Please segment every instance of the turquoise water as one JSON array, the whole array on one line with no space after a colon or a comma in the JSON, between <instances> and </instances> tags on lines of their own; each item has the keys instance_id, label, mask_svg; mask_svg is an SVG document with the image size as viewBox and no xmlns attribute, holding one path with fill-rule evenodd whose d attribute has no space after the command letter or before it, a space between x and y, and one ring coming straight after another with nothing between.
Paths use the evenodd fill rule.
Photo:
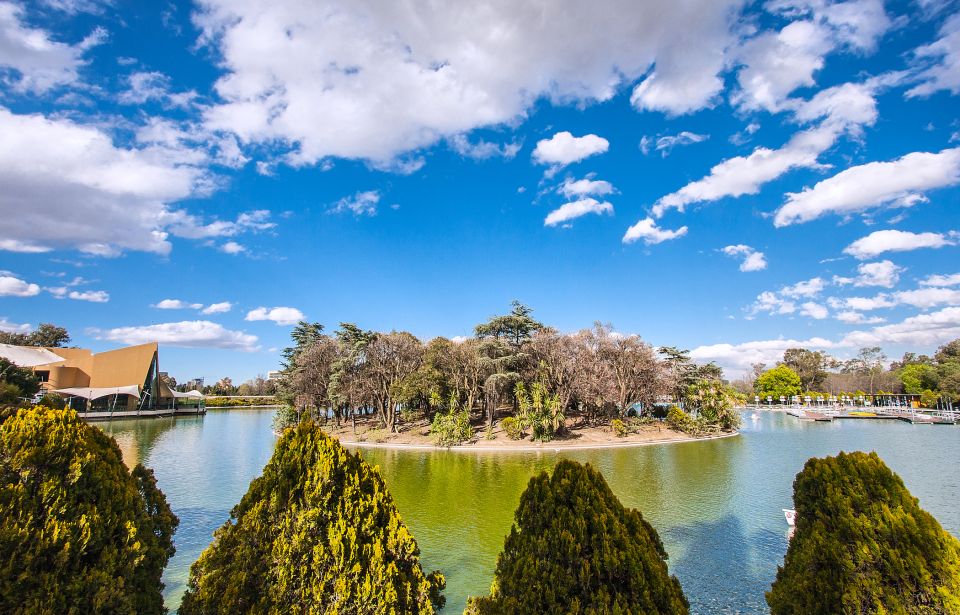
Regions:
<instances>
[{"instance_id":1,"label":"turquoise water","mask_svg":"<svg viewBox=\"0 0 960 615\"><path fill-rule=\"evenodd\" d=\"M561 455L597 466L625 505L638 508L659 532L670 555L670 570L679 577L695 613L767 613L763 594L773 580L787 546L787 527L780 509L791 507L792 480L808 458L855 450L876 450L948 531L960 536L960 480L956 470L960 452L960 428L865 420L807 424L780 413L747 413L741 436L719 440L655 446L560 453L550 452L481 453L436 451L360 450L365 459L379 466L403 516L420 544L425 569L442 569L448 581L446 613L460 613L468 595L488 592L496 559L520 495L531 475L550 468ZM204 417L140 421L118 421L100 426L116 437L129 464L143 459L154 471L181 523L176 539L178 551L166 574L168 607L176 608L189 568L270 456L275 439L271 431L271 410L212 410Z\"/></svg>"}]
</instances>

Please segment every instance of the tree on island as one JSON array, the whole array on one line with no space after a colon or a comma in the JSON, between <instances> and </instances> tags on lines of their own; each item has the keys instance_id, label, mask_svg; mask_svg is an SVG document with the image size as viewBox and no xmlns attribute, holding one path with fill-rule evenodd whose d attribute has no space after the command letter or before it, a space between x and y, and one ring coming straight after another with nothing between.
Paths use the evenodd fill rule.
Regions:
<instances>
[{"instance_id":1,"label":"tree on island","mask_svg":"<svg viewBox=\"0 0 960 615\"><path fill-rule=\"evenodd\" d=\"M960 613L960 542L942 528L933 516L922 510L896 474L891 471L875 453L855 452L822 459L810 459L794 481L794 499L797 512L796 530L772 588L765 596L773 615L812 615L878 613L931 614Z\"/></svg>"},{"instance_id":2,"label":"tree on island","mask_svg":"<svg viewBox=\"0 0 960 615\"><path fill-rule=\"evenodd\" d=\"M531 613L613 613L682 614L688 612L688 604L678 580L669 574L666 563L667 555L656 531L637 510L625 508L613 493L600 473L590 466L561 459L550 476L545 472L531 479L520 500L514 523L498 559L490 596L470 599L464 615L509 615Z\"/></svg>"},{"instance_id":3,"label":"tree on island","mask_svg":"<svg viewBox=\"0 0 960 615\"><path fill-rule=\"evenodd\" d=\"M99 429L80 420L74 411L33 408L10 413L0 426L0 613L96 613L149 614L164 613L161 575L174 550L172 538L178 524L151 472L140 465L128 472L116 442Z\"/></svg>"},{"instance_id":4,"label":"tree on island","mask_svg":"<svg viewBox=\"0 0 960 615\"><path fill-rule=\"evenodd\" d=\"M21 346L48 347L61 347L70 342L70 336L65 328L48 323L41 323L36 330L29 333L7 332L0 331L0 343Z\"/></svg>"},{"instance_id":5,"label":"tree on island","mask_svg":"<svg viewBox=\"0 0 960 615\"><path fill-rule=\"evenodd\" d=\"M755 383L756 394L762 398L772 397L774 401L778 401L780 397L788 398L802 393L801 379L795 371L785 365L780 365L765 372L758 377Z\"/></svg>"},{"instance_id":6,"label":"tree on island","mask_svg":"<svg viewBox=\"0 0 960 615\"><path fill-rule=\"evenodd\" d=\"M308 421L286 430L278 442L272 458L231 513L231 518L215 534L213 542L192 566L188 588L179 611L181 615L213 613L432 613L444 603L441 593L445 583L441 573L424 574L420 566L418 545L403 522L378 471L322 432L318 425Z\"/></svg>"},{"instance_id":7,"label":"tree on island","mask_svg":"<svg viewBox=\"0 0 960 615\"><path fill-rule=\"evenodd\" d=\"M16 404L24 397L31 397L40 390L40 382L32 370L28 368L22 368L0 356L0 403Z\"/></svg>"}]
</instances>

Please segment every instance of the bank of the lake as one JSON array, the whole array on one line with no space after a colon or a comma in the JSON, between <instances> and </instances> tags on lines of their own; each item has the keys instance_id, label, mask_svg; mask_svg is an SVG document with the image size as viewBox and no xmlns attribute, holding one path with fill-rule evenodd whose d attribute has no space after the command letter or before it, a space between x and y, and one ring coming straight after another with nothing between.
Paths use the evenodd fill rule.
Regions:
<instances>
[{"instance_id":1,"label":"bank of the lake","mask_svg":"<svg viewBox=\"0 0 960 615\"><path fill-rule=\"evenodd\" d=\"M865 420L824 424L803 422L782 414L748 411L739 437L656 446L562 451L547 449L526 454L432 450L359 449L364 458L380 467L402 515L420 544L426 569L442 568L448 580L446 613L461 613L467 595L488 592L494 564L522 490L533 473L551 468L560 456L590 462L600 469L624 504L639 508L659 532L670 555L670 569L679 577L696 613L767 613L763 593L772 581L787 546L787 528L780 509L790 506L793 479L808 457L829 455L844 450L876 450L948 531L960 536L960 478L955 467L960 454L960 428ZM155 470L159 483L182 522L176 538L178 552L166 572L168 607L176 607L191 565L268 459L276 439L271 430L272 412L210 410L205 417L116 422L99 425L119 440L128 464L142 459Z\"/></svg>"}]
</instances>

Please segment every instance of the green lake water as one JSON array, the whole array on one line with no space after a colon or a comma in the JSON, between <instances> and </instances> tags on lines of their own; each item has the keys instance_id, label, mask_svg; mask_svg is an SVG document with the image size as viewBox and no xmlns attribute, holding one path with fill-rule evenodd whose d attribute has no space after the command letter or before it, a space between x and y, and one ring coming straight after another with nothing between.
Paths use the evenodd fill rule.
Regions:
<instances>
[{"instance_id":1,"label":"green lake water","mask_svg":"<svg viewBox=\"0 0 960 615\"><path fill-rule=\"evenodd\" d=\"M561 455L597 466L625 505L639 509L658 531L669 554L670 570L679 577L694 613L767 613L764 597L787 548L787 528L781 509L791 507L792 480L808 458L856 450L876 450L919 500L953 535L960 535L960 427L915 425L893 421L857 420L808 424L781 413L757 413L747 410L741 436L702 442L559 453L551 451L498 453L361 449L362 457L380 467L402 515L420 545L425 570L442 569L448 581L446 614L461 613L468 595L487 593L497 557L520 495L532 474L551 468ZM272 410L212 410L204 417L127 421L97 424L118 440L128 464L143 461L155 470L159 484L181 522L176 537L177 552L165 574L167 605L175 610L187 579L189 568L271 455L276 438L271 431Z\"/></svg>"}]
</instances>

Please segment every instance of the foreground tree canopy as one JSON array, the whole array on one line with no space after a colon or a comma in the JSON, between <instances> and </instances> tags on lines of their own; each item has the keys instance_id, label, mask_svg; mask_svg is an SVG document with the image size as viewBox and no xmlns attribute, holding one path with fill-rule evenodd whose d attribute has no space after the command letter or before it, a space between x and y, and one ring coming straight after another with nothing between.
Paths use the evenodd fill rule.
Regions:
<instances>
[{"instance_id":1,"label":"foreground tree canopy","mask_svg":"<svg viewBox=\"0 0 960 615\"><path fill-rule=\"evenodd\" d=\"M183 615L203 613L336 613L407 614L430 613L443 604L444 577L436 572L426 576L421 569L417 544L403 523L379 473L308 421L286 431L277 443L273 457L232 512L232 518L215 533L214 540L192 567L189 585L179 612Z\"/></svg>"},{"instance_id":2,"label":"foreground tree canopy","mask_svg":"<svg viewBox=\"0 0 960 615\"><path fill-rule=\"evenodd\" d=\"M823 459L810 459L794 481L794 497L797 514L796 531L767 600L774 615L862 614L871 613L938 614L960 613L960 542L942 529L936 519L920 508L899 477L891 471L875 453L856 452Z\"/></svg>"},{"instance_id":3,"label":"foreground tree canopy","mask_svg":"<svg viewBox=\"0 0 960 615\"><path fill-rule=\"evenodd\" d=\"M489 597L471 598L465 613L469 615L504 615L534 613L679 614L688 612L688 605L678 580L669 574L666 563L667 555L655 530L637 510L625 508L612 492L600 473L588 465L562 459L550 477L545 472L533 478L522 495L513 526L497 562L495 577Z\"/></svg>"},{"instance_id":4,"label":"foreground tree canopy","mask_svg":"<svg viewBox=\"0 0 960 615\"><path fill-rule=\"evenodd\" d=\"M0 424L0 613L98 613L143 614L164 613L161 574L174 551L172 537L178 522L155 483L152 472L139 465L130 473L124 465L116 442L97 428L82 422L72 410L21 409Z\"/></svg>"}]
</instances>

